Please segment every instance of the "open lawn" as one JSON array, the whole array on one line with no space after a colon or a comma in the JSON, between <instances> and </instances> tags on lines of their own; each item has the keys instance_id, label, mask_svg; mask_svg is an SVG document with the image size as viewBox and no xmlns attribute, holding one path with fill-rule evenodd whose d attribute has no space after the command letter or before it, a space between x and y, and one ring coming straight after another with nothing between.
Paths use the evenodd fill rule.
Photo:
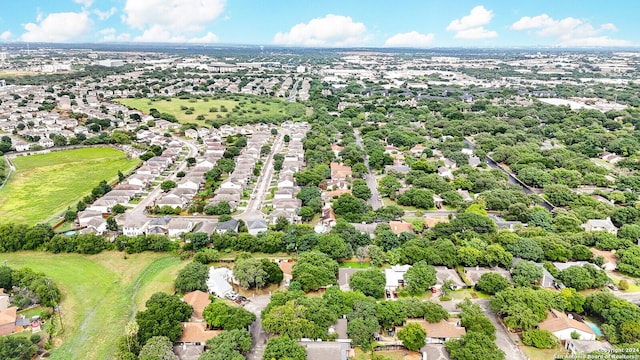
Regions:
<instances>
[{"instance_id":1,"label":"open lawn","mask_svg":"<svg viewBox=\"0 0 640 360\"><path fill-rule=\"evenodd\" d=\"M636 292L640 292L640 287L636 283L637 280L621 274L616 272L608 272L607 274L613 281L616 286L619 286L621 280L626 279L629 286L630 287L626 290L622 290L625 292L631 293Z\"/></svg>"},{"instance_id":2,"label":"open lawn","mask_svg":"<svg viewBox=\"0 0 640 360\"><path fill-rule=\"evenodd\" d=\"M522 345L521 348L527 357L531 360L542 360L555 359L565 357L569 355L567 351L560 345L553 349L539 349L534 347Z\"/></svg>"},{"instance_id":3,"label":"open lawn","mask_svg":"<svg viewBox=\"0 0 640 360\"><path fill-rule=\"evenodd\" d=\"M250 120L257 119L282 119L286 117L294 118L304 116L306 112L304 105L295 103L287 103L280 99L234 94L222 99L204 98L195 98L187 99L173 98L161 99L131 98L117 99L116 101L128 107L136 109L146 114L150 113L150 109L155 108L161 113L167 113L175 116L179 123L194 123L200 126L210 126L213 121L220 123L227 123L234 119Z\"/></svg>"},{"instance_id":4,"label":"open lawn","mask_svg":"<svg viewBox=\"0 0 640 360\"><path fill-rule=\"evenodd\" d=\"M86 148L80 149L51 152L50 153L16 157L12 160L16 169L0 192L0 221L8 221L32 225L46 220L72 206L89 193L102 180L112 181L116 179L118 170L127 173L139 163L139 159L128 160L126 154L118 150L110 148Z\"/></svg>"},{"instance_id":5,"label":"open lawn","mask_svg":"<svg viewBox=\"0 0 640 360\"><path fill-rule=\"evenodd\" d=\"M386 359L397 360L422 360L420 353L407 350L394 350L392 351L376 351L373 353L377 356L382 356ZM367 360L371 359L371 352L363 352L359 346L355 350L355 360Z\"/></svg>"},{"instance_id":6,"label":"open lawn","mask_svg":"<svg viewBox=\"0 0 640 360\"><path fill-rule=\"evenodd\" d=\"M339 265L342 268L367 268L371 267L371 266L370 262L366 261L362 263L358 261L349 261L347 262L340 262Z\"/></svg>"},{"instance_id":7,"label":"open lawn","mask_svg":"<svg viewBox=\"0 0 640 360\"><path fill-rule=\"evenodd\" d=\"M41 252L4 253L2 259L7 261L7 265L18 268L26 266L49 275L62 291L61 311L64 329L60 336L61 346L52 351L50 359L110 359L115 351L118 338L123 334L126 323L132 319L139 301L143 303L153 293L159 291L172 292L173 276L185 263L177 258L166 254L151 253L135 254L125 256L120 252L106 252L101 254L88 256L75 254L53 254Z\"/></svg>"}]
</instances>

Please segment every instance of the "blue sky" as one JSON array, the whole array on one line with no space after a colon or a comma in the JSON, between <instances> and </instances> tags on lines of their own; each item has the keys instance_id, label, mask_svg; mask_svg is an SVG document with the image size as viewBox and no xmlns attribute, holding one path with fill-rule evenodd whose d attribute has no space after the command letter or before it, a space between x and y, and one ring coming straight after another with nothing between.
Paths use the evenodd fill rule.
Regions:
<instances>
[{"instance_id":1,"label":"blue sky","mask_svg":"<svg viewBox=\"0 0 640 360\"><path fill-rule=\"evenodd\" d=\"M498 0L477 1L459 0L322 0L312 1L288 0L22 0L4 2L0 16L0 42L179 42L332 47L353 46L382 47L524 47L547 46L573 47L578 46L640 46L640 22L636 18L640 8L635 1L619 0L536 0L520 1Z\"/></svg>"}]
</instances>

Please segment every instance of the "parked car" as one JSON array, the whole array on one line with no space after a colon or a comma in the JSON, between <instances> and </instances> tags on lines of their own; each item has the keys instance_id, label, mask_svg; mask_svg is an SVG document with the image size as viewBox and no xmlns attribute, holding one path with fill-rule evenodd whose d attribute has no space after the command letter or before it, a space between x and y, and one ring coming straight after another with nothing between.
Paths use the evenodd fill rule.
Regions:
<instances>
[{"instance_id":1,"label":"parked car","mask_svg":"<svg viewBox=\"0 0 640 360\"><path fill-rule=\"evenodd\" d=\"M619 289L616 285L611 283L612 284L607 284L607 287L613 291L618 291Z\"/></svg>"}]
</instances>

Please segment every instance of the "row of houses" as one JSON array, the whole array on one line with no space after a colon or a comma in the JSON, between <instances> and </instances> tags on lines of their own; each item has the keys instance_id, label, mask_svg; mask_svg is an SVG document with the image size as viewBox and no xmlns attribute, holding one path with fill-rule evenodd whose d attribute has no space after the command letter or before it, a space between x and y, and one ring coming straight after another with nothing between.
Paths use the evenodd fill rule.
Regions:
<instances>
[{"instance_id":1,"label":"row of houses","mask_svg":"<svg viewBox=\"0 0 640 360\"><path fill-rule=\"evenodd\" d=\"M128 178L114 186L110 191L87 206L85 210L78 212L77 217L77 221L81 232L90 233L103 234L106 230L107 226L105 217L111 215L113 207L117 205L127 206L133 198L142 196L151 186L152 182L171 166L179 156L181 148L174 146L166 149L161 156L156 156L149 159L131 175Z\"/></svg>"},{"instance_id":2,"label":"row of houses","mask_svg":"<svg viewBox=\"0 0 640 360\"><path fill-rule=\"evenodd\" d=\"M248 188L254 175L253 172L261 156L261 150L262 146L267 145L272 137L268 127L254 129L248 138L246 146L235 160L235 167L233 171L225 181L215 190L213 198L209 200L208 204L215 205L224 202L228 203L233 211L240 205L244 193ZM208 143L208 146L218 147L220 145Z\"/></svg>"},{"instance_id":3,"label":"row of houses","mask_svg":"<svg viewBox=\"0 0 640 360\"><path fill-rule=\"evenodd\" d=\"M299 188L296 184L294 174L298 172L305 166L303 145L302 140L310 128L306 122L300 123L295 123L288 121L283 124L283 128L286 129L286 135L289 135L290 139L285 152L281 170L279 170L276 188L273 195L272 205L273 211L269 214L271 218L271 222L275 223L278 217L285 217L290 223L295 223L300 221L298 210L302 207L302 202L295 196L299 193Z\"/></svg>"}]
</instances>

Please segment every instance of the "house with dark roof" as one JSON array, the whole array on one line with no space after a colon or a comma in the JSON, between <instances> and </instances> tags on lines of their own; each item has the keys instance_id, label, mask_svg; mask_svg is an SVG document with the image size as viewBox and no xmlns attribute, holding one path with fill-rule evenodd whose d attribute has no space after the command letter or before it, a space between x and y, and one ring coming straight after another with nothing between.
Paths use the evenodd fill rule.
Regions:
<instances>
[{"instance_id":1,"label":"house with dark roof","mask_svg":"<svg viewBox=\"0 0 640 360\"><path fill-rule=\"evenodd\" d=\"M229 231L232 231L237 232L239 223L238 224L238 220L234 219L230 219L230 220L223 222L219 223L216 228L216 232L219 234L223 234Z\"/></svg>"},{"instance_id":2,"label":"house with dark roof","mask_svg":"<svg viewBox=\"0 0 640 360\"><path fill-rule=\"evenodd\" d=\"M307 355L307 360L347 360L349 356L351 348L350 343L344 342L335 342L313 341L298 341L298 345L299 345L305 348Z\"/></svg>"},{"instance_id":3,"label":"house with dark roof","mask_svg":"<svg viewBox=\"0 0 640 360\"><path fill-rule=\"evenodd\" d=\"M246 224L248 233L255 236L256 235L261 232L264 232L268 230L268 226L265 220L260 218L256 219L252 219L246 220Z\"/></svg>"}]
</instances>

